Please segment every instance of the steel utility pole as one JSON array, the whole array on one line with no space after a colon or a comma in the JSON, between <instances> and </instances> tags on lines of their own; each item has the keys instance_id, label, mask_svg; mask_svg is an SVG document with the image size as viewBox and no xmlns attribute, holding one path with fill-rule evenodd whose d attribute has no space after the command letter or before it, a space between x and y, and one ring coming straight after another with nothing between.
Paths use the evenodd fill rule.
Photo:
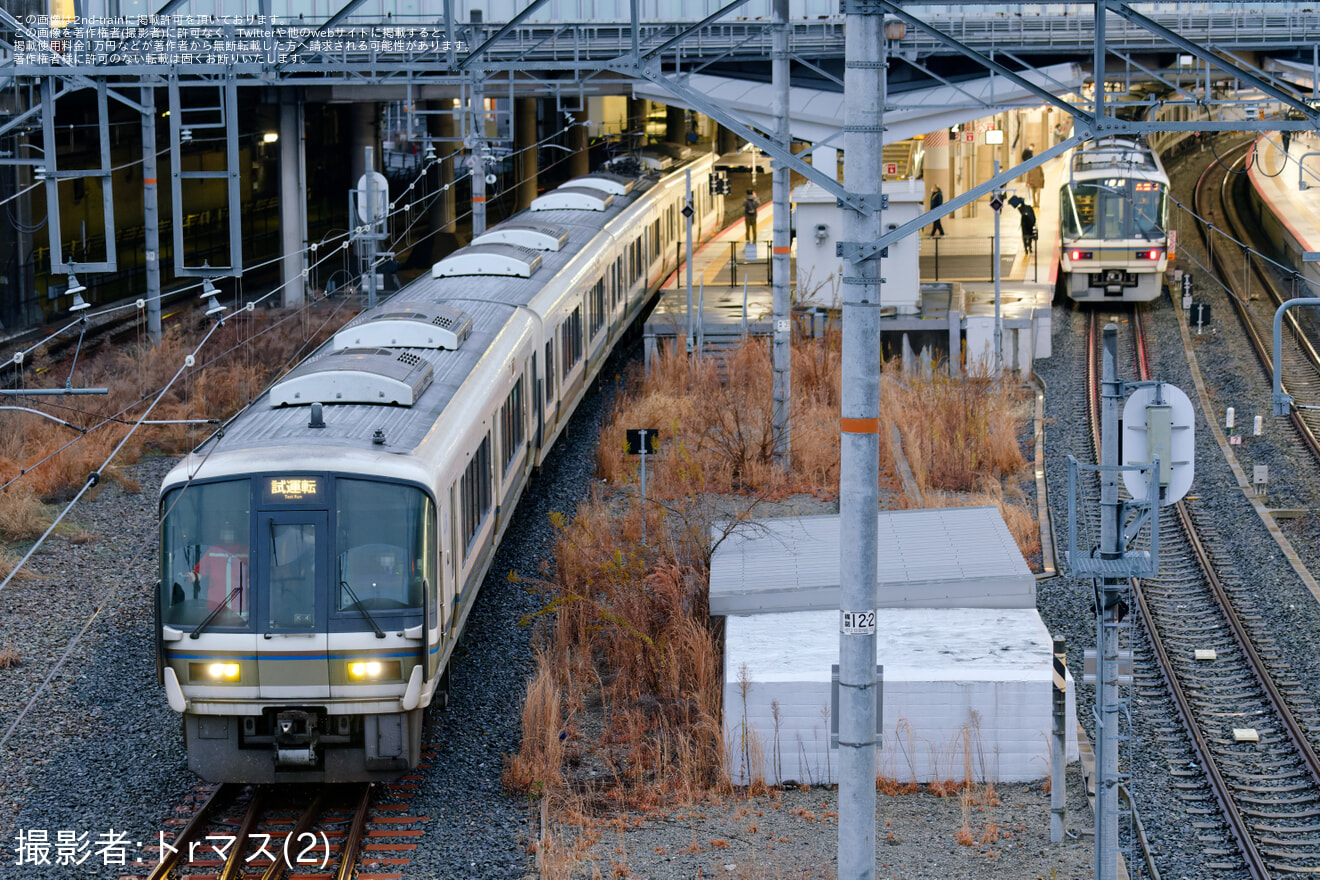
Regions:
<instances>
[{"instance_id":1,"label":"steel utility pole","mask_svg":"<svg viewBox=\"0 0 1320 880\"><path fill-rule=\"evenodd\" d=\"M368 308L374 308L377 303L378 290L376 269L378 254L378 226L376 189L377 183L374 166L374 148L369 145L364 147L365 163L365 186L367 210L366 224L368 228L365 245L366 257L365 276Z\"/></svg>"},{"instance_id":2,"label":"steel utility pole","mask_svg":"<svg viewBox=\"0 0 1320 880\"><path fill-rule=\"evenodd\" d=\"M843 274L840 514L840 566L839 795L838 880L871 880L875 877L876 753L875 724L877 707L875 610L877 580L881 265L879 259L845 261ZM879 239L882 229L883 109L886 98L884 20L878 5L864 0L845 0L845 187L866 202L871 214L848 208L843 211L843 238L852 243Z\"/></svg>"},{"instance_id":3,"label":"steel utility pole","mask_svg":"<svg viewBox=\"0 0 1320 880\"><path fill-rule=\"evenodd\" d=\"M993 362L995 375L999 375L1002 369L1003 351L1001 312L1001 220L1002 196L997 189L991 199L1000 203L994 209L993 275L994 297L994 322L993 335L994 353ZM1000 162L996 158L993 162L993 175L997 177L1000 172Z\"/></svg>"},{"instance_id":4,"label":"steel utility pole","mask_svg":"<svg viewBox=\"0 0 1320 880\"><path fill-rule=\"evenodd\" d=\"M480 70L473 73L469 102L470 120L472 126L469 161L471 170L472 230L473 238L486 232L486 156L484 94L482 76Z\"/></svg>"},{"instance_id":5,"label":"steel utility pole","mask_svg":"<svg viewBox=\"0 0 1320 880\"><path fill-rule=\"evenodd\" d=\"M1101 582L1100 607L1097 611L1097 728L1096 762L1098 774L1095 795L1095 880L1117 880L1118 775L1119 673L1118 617L1123 578L1105 577ZM1117 376L1117 326L1109 322L1103 331L1101 454L1101 560L1122 560L1124 553L1118 484L1119 478L1118 422L1123 390ZM1157 506L1152 516L1159 517Z\"/></svg>"},{"instance_id":6,"label":"steel utility pole","mask_svg":"<svg viewBox=\"0 0 1320 880\"><path fill-rule=\"evenodd\" d=\"M790 281L790 233L789 200L790 171L786 163L774 160L772 181L773 236L772 240L773 300L773 411L774 465L781 470L788 470L790 463L791 320ZM790 67L788 48L788 0L774 0L772 46L773 111L776 123L776 138L787 150L791 141L789 117Z\"/></svg>"},{"instance_id":7,"label":"steel utility pole","mask_svg":"<svg viewBox=\"0 0 1320 880\"><path fill-rule=\"evenodd\" d=\"M161 312L161 284L159 258L159 226L154 85L147 83L141 89L142 114L143 164L144 246L146 270L146 304L148 335L154 347L160 344L162 335Z\"/></svg>"},{"instance_id":8,"label":"steel utility pole","mask_svg":"<svg viewBox=\"0 0 1320 880\"><path fill-rule=\"evenodd\" d=\"M686 285L687 305L685 339L686 352L690 354L693 349L693 298L692 294L693 286L693 221L694 207L691 180L691 169L685 172L685 211L687 235L686 240Z\"/></svg>"}]
</instances>

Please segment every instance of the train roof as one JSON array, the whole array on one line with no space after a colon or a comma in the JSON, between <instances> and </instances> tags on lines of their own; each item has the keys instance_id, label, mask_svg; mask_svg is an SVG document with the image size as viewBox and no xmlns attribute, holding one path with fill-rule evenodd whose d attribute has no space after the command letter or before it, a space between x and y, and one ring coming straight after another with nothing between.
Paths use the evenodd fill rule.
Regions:
<instances>
[{"instance_id":1,"label":"train roof","mask_svg":"<svg viewBox=\"0 0 1320 880\"><path fill-rule=\"evenodd\" d=\"M1118 172L1128 175L1154 174L1164 176L1164 169L1156 154L1141 142L1111 137L1102 139L1074 152L1071 159L1071 172L1074 177L1086 175L1091 177Z\"/></svg>"},{"instance_id":2,"label":"train roof","mask_svg":"<svg viewBox=\"0 0 1320 880\"><path fill-rule=\"evenodd\" d=\"M377 319L403 319L402 313L425 311L426 304L445 308L445 326L461 328L467 336L459 341L451 331L447 341L458 348L404 346L385 350L355 349L351 358L342 358L333 341L326 344L236 416L200 455L210 457L290 445L349 448L377 452L411 452L421 444L465 382L471 377L497 338L557 275L588 249L592 241L656 185L658 178L653 175L635 178L629 192L615 194L605 210L557 210L522 211L492 228L491 233L529 229L558 248L534 251L540 265L527 278L509 274L424 276L414 280L389 299L358 316L336 335L342 336ZM300 405L272 406L273 400L292 398L293 389L282 384L303 381L297 403L322 403L325 426L308 438L309 406ZM375 395L377 387L402 384L411 387L417 396L410 405L395 405L383 391L377 402L361 402L364 394ZM461 248L445 260L480 252L524 250L514 244L486 244ZM418 379L418 369L429 366L429 384ZM385 444L372 444L377 432L383 432ZM402 366L386 364L392 358L408 362ZM498 234L485 241L508 241ZM345 363L330 363L337 356Z\"/></svg>"}]
</instances>

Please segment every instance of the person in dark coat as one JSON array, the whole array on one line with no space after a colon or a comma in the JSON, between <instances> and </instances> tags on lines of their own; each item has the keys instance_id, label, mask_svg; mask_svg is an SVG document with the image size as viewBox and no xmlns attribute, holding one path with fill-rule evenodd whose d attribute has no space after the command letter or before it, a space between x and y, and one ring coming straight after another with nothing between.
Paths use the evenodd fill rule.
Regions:
<instances>
[{"instance_id":1,"label":"person in dark coat","mask_svg":"<svg viewBox=\"0 0 1320 880\"><path fill-rule=\"evenodd\" d=\"M1036 238L1036 227L1037 219L1033 207L1020 197L1014 196L1009 199L1009 206L1017 209L1020 214L1020 224L1025 254L1031 254L1034 249Z\"/></svg>"},{"instance_id":2,"label":"person in dark coat","mask_svg":"<svg viewBox=\"0 0 1320 880\"><path fill-rule=\"evenodd\" d=\"M944 202L944 198L940 187L936 185L930 199L930 209L933 210L941 206ZM930 234L933 236L937 234L943 236L946 234L940 219L935 219L930 227Z\"/></svg>"},{"instance_id":3,"label":"person in dark coat","mask_svg":"<svg viewBox=\"0 0 1320 880\"><path fill-rule=\"evenodd\" d=\"M744 202L745 236L745 241L757 241L757 212L761 204L753 189L746 189L747 196Z\"/></svg>"}]
</instances>

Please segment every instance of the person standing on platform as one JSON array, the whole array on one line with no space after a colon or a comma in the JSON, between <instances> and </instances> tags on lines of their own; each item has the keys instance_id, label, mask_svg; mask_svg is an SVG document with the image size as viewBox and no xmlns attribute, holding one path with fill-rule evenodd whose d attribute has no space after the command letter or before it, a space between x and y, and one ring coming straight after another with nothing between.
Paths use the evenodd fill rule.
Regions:
<instances>
[{"instance_id":1,"label":"person standing on platform","mask_svg":"<svg viewBox=\"0 0 1320 880\"><path fill-rule=\"evenodd\" d=\"M757 212L761 204L753 189L746 189L747 196L744 202L745 236L745 241L757 241Z\"/></svg>"},{"instance_id":2,"label":"person standing on platform","mask_svg":"<svg viewBox=\"0 0 1320 880\"><path fill-rule=\"evenodd\" d=\"M1040 208L1040 195L1045 183L1045 178L1043 167L1038 165L1032 168L1027 172L1026 181L1031 193L1032 206L1035 208Z\"/></svg>"},{"instance_id":3,"label":"person standing on platform","mask_svg":"<svg viewBox=\"0 0 1320 880\"><path fill-rule=\"evenodd\" d=\"M930 199L930 210L934 210L943 204L944 198L940 187L936 184ZM944 236L945 232L940 219L936 218L930 226L930 235L933 236L937 235Z\"/></svg>"},{"instance_id":4,"label":"person standing on platform","mask_svg":"<svg viewBox=\"0 0 1320 880\"><path fill-rule=\"evenodd\" d=\"M1029 255L1033 252L1036 239L1036 215L1034 209L1018 196L1014 196L1009 199L1009 206L1017 209L1020 214L1020 223L1024 252Z\"/></svg>"},{"instance_id":5,"label":"person standing on platform","mask_svg":"<svg viewBox=\"0 0 1320 880\"><path fill-rule=\"evenodd\" d=\"M1034 144L1029 144L1022 152L1021 160L1025 162L1034 156Z\"/></svg>"}]
</instances>

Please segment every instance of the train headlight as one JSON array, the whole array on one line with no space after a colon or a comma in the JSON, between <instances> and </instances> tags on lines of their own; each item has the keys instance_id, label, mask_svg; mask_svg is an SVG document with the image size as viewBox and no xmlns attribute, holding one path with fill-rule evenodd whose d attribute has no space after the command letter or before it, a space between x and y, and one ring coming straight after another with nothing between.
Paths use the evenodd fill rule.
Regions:
<instances>
[{"instance_id":1,"label":"train headlight","mask_svg":"<svg viewBox=\"0 0 1320 880\"><path fill-rule=\"evenodd\" d=\"M1161 251L1158 249L1151 249L1144 255L1149 259L1153 261L1159 259L1161 255Z\"/></svg>"},{"instance_id":2,"label":"train headlight","mask_svg":"<svg viewBox=\"0 0 1320 880\"><path fill-rule=\"evenodd\" d=\"M347 669L349 679L355 681L373 681L395 679L399 679L401 675L400 663L396 661L357 660L348 662Z\"/></svg>"},{"instance_id":3,"label":"train headlight","mask_svg":"<svg viewBox=\"0 0 1320 880\"><path fill-rule=\"evenodd\" d=\"M222 660L208 663L193 663L189 664L190 681L201 682L206 681L232 683L240 681L241 677L241 667L239 663L231 661Z\"/></svg>"}]
</instances>

